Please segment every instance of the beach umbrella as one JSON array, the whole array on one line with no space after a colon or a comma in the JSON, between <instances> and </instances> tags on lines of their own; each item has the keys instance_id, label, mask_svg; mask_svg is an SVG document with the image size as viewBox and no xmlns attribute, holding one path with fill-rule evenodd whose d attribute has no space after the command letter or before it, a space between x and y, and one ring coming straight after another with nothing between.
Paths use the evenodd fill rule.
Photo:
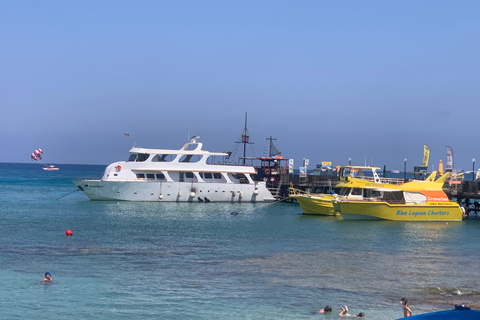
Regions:
<instances>
[{"instance_id":1,"label":"beach umbrella","mask_svg":"<svg viewBox=\"0 0 480 320\"><path fill-rule=\"evenodd\" d=\"M438 173L441 177L444 173L444 172L442 160L440 160L439 163L438 169Z\"/></svg>"}]
</instances>

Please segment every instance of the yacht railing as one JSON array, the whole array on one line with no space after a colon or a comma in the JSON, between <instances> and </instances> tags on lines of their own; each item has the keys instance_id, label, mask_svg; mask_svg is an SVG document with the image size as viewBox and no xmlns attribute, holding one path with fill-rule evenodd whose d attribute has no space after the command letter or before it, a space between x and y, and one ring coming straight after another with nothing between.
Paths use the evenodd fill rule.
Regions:
<instances>
[{"instance_id":1,"label":"yacht railing","mask_svg":"<svg viewBox=\"0 0 480 320\"><path fill-rule=\"evenodd\" d=\"M387 184L402 184L405 182L404 179L396 178L388 178L380 177L380 182L378 183ZM359 179L368 181L375 182L375 181L374 177L364 176L357 176L359 177L354 177L355 179Z\"/></svg>"}]
</instances>

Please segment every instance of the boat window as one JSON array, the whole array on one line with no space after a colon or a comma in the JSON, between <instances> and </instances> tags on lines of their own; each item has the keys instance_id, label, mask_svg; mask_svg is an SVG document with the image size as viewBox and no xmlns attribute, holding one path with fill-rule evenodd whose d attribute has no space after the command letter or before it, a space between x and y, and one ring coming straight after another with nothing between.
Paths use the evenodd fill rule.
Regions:
<instances>
[{"instance_id":1,"label":"boat window","mask_svg":"<svg viewBox=\"0 0 480 320\"><path fill-rule=\"evenodd\" d=\"M350 188L341 188L339 192L339 195L349 195L350 191Z\"/></svg>"},{"instance_id":2,"label":"boat window","mask_svg":"<svg viewBox=\"0 0 480 320\"><path fill-rule=\"evenodd\" d=\"M149 156L149 154L138 154L136 161L137 162L143 162L147 160Z\"/></svg>"},{"instance_id":3,"label":"boat window","mask_svg":"<svg viewBox=\"0 0 480 320\"><path fill-rule=\"evenodd\" d=\"M213 177L212 173L208 172L205 172L204 174L204 178L207 179L212 179Z\"/></svg>"},{"instance_id":4,"label":"boat window","mask_svg":"<svg viewBox=\"0 0 480 320\"><path fill-rule=\"evenodd\" d=\"M242 173L236 173L231 175L236 179L238 179L241 184L248 184L249 182L246 176Z\"/></svg>"},{"instance_id":5,"label":"boat window","mask_svg":"<svg viewBox=\"0 0 480 320\"><path fill-rule=\"evenodd\" d=\"M145 179L145 174L141 173L137 173L139 174L136 174L138 180L139 179Z\"/></svg>"},{"instance_id":6,"label":"boat window","mask_svg":"<svg viewBox=\"0 0 480 320\"><path fill-rule=\"evenodd\" d=\"M194 177L194 176L193 172L185 172L185 177L189 179L193 179Z\"/></svg>"},{"instance_id":7,"label":"boat window","mask_svg":"<svg viewBox=\"0 0 480 320\"><path fill-rule=\"evenodd\" d=\"M159 180L166 180L165 175L162 173L157 173L156 175L156 179Z\"/></svg>"},{"instance_id":8,"label":"boat window","mask_svg":"<svg viewBox=\"0 0 480 320\"><path fill-rule=\"evenodd\" d=\"M388 202L397 203L403 203L405 202L404 193L403 191L391 191L387 192L384 192L384 194L383 199Z\"/></svg>"},{"instance_id":9,"label":"boat window","mask_svg":"<svg viewBox=\"0 0 480 320\"><path fill-rule=\"evenodd\" d=\"M184 155L180 158L179 162L190 162L190 161L192 157L192 155Z\"/></svg>"},{"instance_id":10,"label":"boat window","mask_svg":"<svg viewBox=\"0 0 480 320\"><path fill-rule=\"evenodd\" d=\"M179 172L179 182L184 182L184 172Z\"/></svg>"},{"instance_id":11,"label":"boat window","mask_svg":"<svg viewBox=\"0 0 480 320\"><path fill-rule=\"evenodd\" d=\"M137 156L137 155L135 152L134 154L130 154L130 155L127 161L132 162L136 160Z\"/></svg>"},{"instance_id":12,"label":"boat window","mask_svg":"<svg viewBox=\"0 0 480 320\"><path fill-rule=\"evenodd\" d=\"M353 188L352 192L350 193L353 195L362 195L362 189L360 188Z\"/></svg>"},{"instance_id":13,"label":"boat window","mask_svg":"<svg viewBox=\"0 0 480 320\"><path fill-rule=\"evenodd\" d=\"M179 162L185 162L194 163L198 162L201 158L200 156L196 155L182 155L179 160Z\"/></svg>"},{"instance_id":14,"label":"boat window","mask_svg":"<svg viewBox=\"0 0 480 320\"><path fill-rule=\"evenodd\" d=\"M172 161L172 157L171 156L168 160L167 157L170 155L168 154L157 154L152 158L152 162L168 162Z\"/></svg>"},{"instance_id":15,"label":"boat window","mask_svg":"<svg viewBox=\"0 0 480 320\"><path fill-rule=\"evenodd\" d=\"M382 192L377 190L367 189L365 189L364 193L364 197L367 198L381 198L382 196Z\"/></svg>"},{"instance_id":16,"label":"boat window","mask_svg":"<svg viewBox=\"0 0 480 320\"><path fill-rule=\"evenodd\" d=\"M220 173L213 173L214 180L215 179L222 179L222 174Z\"/></svg>"},{"instance_id":17,"label":"boat window","mask_svg":"<svg viewBox=\"0 0 480 320\"><path fill-rule=\"evenodd\" d=\"M155 179L155 175L152 173L147 173L146 176L147 179L151 179L151 180Z\"/></svg>"}]
</instances>

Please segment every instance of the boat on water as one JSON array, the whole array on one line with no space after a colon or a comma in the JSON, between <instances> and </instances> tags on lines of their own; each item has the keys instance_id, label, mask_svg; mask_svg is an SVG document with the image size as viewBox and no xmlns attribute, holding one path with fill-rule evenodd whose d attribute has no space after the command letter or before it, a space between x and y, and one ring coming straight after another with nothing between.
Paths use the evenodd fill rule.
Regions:
<instances>
[{"instance_id":1,"label":"boat on water","mask_svg":"<svg viewBox=\"0 0 480 320\"><path fill-rule=\"evenodd\" d=\"M332 194L320 194L304 192L291 188L289 196L297 201L302 208L303 214L310 215L321 215L332 216L338 214L333 205L334 195L337 195L339 199L353 199L360 200L364 198L364 189L373 187L392 188L396 188L404 182L404 179L388 178L379 177L376 171L381 169L377 167L356 166L346 165L338 167L339 182L335 186Z\"/></svg>"},{"instance_id":2,"label":"boat on water","mask_svg":"<svg viewBox=\"0 0 480 320\"><path fill-rule=\"evenodd\" d=\"M459 204L450 200L442 189L444 183L448 177L449 172L436 181L419 181L415 180L401 185L397 188L372 187L365 190L363 199L343 199L337 198L332 201L335 209L341 216L344 220L382 220L405 221L462 221L464 217L465 212Z\"/></svg>"},{"instance_id":3,"label":"boat on water","mask_svg":"<svg viewBox=\"0 0 480 320\"><path fill-rule=\"evenodd\" d=\"M55 171L60 170L59 168L54 166L55 165L47 165L49 166L44 166L42 169L46 171Z\"/></svg>"},{"instance_id":4,"label":"boat on water","mask_svg":"<svg viewBox=\"0 0 480 320\"><path fill-rule=\"evenodd\" d=\"M129 151L130 155L127 161L115 162L107 166L101 179L79 179L73 181L78 188L85 193L90 200L141 201L172 202L274 202L275 198L267 188L265 181L254 181L252 177L257 173L253 166L245 165L232 165L227 163L228 153L209 152L202 149L203 144L197 141L199 137L195 136L179 150L161 149L151 149L134 147Z\"/></svg>"},{"instance_id":5,"label":"boat on water","mask_svg":"<svg viewBox=\"0 0 480 320\"><path fill-rule=\"evenodd\" d=\"M432 319L439 320L473 320L480 319L480 310L473 310L463 305L456 305L454 310L448 310L429 313L417 315L409 317L409 319L416 320L434 320ZM404 319L405 318L401 318L397 320Z\"/></svg>"}]
</instances>

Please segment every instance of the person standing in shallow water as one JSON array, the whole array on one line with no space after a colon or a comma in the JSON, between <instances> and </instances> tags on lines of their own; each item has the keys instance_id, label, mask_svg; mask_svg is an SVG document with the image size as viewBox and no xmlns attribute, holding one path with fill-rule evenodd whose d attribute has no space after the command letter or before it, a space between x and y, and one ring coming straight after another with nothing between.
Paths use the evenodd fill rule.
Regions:
<instances>
[{"instance_id":1,"label":"person standing in shallow water","mask_svg":"<svg viewBox=\"0 0 480 320\"><path fill-rule=\"evenodd\" d=\"M401 299L401 302L404 307L404 317L408 317L412 316L412 312L408 305L408 302L406 298L405 297Z\"/></svg>"}]
</instances>

